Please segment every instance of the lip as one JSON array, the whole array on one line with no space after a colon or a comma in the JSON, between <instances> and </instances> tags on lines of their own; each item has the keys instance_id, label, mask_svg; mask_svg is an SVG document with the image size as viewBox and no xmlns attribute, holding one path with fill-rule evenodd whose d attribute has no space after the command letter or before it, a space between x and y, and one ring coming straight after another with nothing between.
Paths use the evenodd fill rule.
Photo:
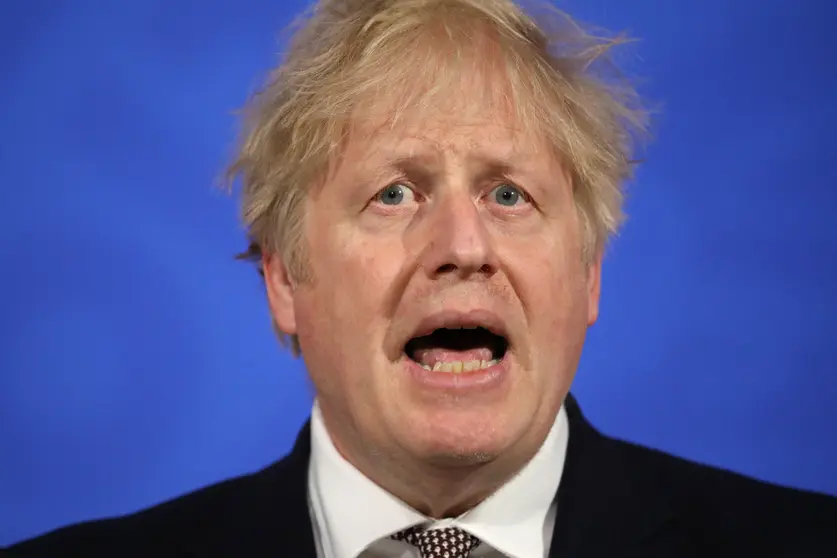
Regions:
<instances>
[{"instance_id":1,"label":"lip","mask_svg":"<svg viewBox=\"0 0 837 558\"><path fill-rule=\"evenodd\" d=\"M405 355L402 360L409 376L427 390L452 392L461 394L486 392L498 389L504 384L509 375L511 354L507 353L497 364L486 369L470 371L464 371L460 373L444 372L428 370Z\"/></svg>"},{"instance_id":2,"label":"lip","mask_svg":"<svg viewBox=\"0 0 837 558\"><path fill-rule=\"evenodd\" d=\"M459 328L482 327L494 334L503 337L508 342L508 333L504 323L500 316L490 310L482 309L473 309L465 311L448 310L425 317L418 325L415 330L405 342L413 338L427 336L437 329L446 328Z\"/></svg>"}]
</instances>

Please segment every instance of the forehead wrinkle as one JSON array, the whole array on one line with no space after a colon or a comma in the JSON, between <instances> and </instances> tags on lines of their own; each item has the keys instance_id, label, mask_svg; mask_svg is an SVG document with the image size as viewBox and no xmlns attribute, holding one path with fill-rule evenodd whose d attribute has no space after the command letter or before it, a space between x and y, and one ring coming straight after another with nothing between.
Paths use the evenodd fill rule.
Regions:
<instances>
[{"instance_id":1,"label":"forehead wrinkle","mask_svg":"<svg viewBox=\"0 0 837 558\"><path fill-rule=\"evenodd\" d=\"M396 173L421 179L429 179L440 173L443 166L451 163L460 164L467 169L470 175L480 180L511 175L528 176L538 171L532 168L533 160L546 151L552 153L545 146L545 138L494 122L469 122L464 126L473 126L474 130L463 132L455 131L461 123L451 123L450 137L444 136L444 131L434 134L417 131L398 139L397 130L386 128L385 132L375 137L370 131L381 128L377 126L363 130L358 127L354 146L357 152L350 154L349 159L355 161L355 173L364 174L364 181L380 182L392 178Z\"/></svg>"},{"instance_id":2,"label":"forehead wrinkle","mask_svg":"<svg viewBox=\"0 0 837 558\"><path fill-rule=\"evenodd\" d=\"M448 117L448 113L421 114L421 121L417 118L394 128L383 123L363 123L356 128L355 139L367 142L366 151L392 154L393 158L430 158L450 154L462 159L471 158L503 160L528 156L528 152L541 150L544 139L533 130L525 131L515 125L498 123L498 119L488 118L489 110L481 113L479 118Z\"/></svg>"},{"instance_id":3,"label":"forehead wrinkle","mask_svg":"<svg viewBox=\"0 0 837 558\"><path fill-rule=\"evenodd\" d=\"M393 88L358 101L347 122L348 126L343 152L359 171L369 173L367 179L411 167L415 170L416 165L438 166L442 160L451 158L460 160L470 167L499 172L511 170L526 171L525 165L544 148L545 138L540 130L520 121L513 107L507 76L497 66L486 68L483 57L483 68L470 68L471 79L444 80L445 87L415 98L409 89L402 91L404 84L393 84ZM431 83L413 83L411 89L432 89ZM415 101L423 98L423 102L404 105L404 100L411 97Z\"/></svg>"},{"instance_id":4,"label":"forehead wrinkle","mask_svg":"<svg viewBox=\"0 0 837 558\"><path fill-rule=\"evenodd\" d=\"M439 166L443 153L438 149L434 149L433 143L416 141L416 137L408 137L396 142L392 141L387 133L378 138L364 141L363 136L359 137L361 148L351 158L355 160L357 172L366 173L371 180L379 181L389 177L393 172L397 171L403 174L412 174Z\"/></svg>"}]
</instances>

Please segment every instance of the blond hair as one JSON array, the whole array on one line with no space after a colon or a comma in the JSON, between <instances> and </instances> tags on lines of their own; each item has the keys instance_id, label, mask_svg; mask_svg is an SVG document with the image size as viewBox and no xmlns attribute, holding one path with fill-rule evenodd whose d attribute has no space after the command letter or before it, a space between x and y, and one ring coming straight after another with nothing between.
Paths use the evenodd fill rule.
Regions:
<instances>
[{"instance_id":1,"label":"blond hair","mask_svg":"<svg viewBox=\"0 0 837 558\"><path fill-rule=\"evenodd\" d=\"M303 235L304 201L308 190L338 154L357 106L396 88L408 92L394 112L430 105L426 100L461 78L463 59L478 60L487 40L500 56L508 101L520 125L543 132L562 156L572 177L575 201L582 225L583 255L587 261L599 255L622 221L623 186L632 173L632 153L637 136L645 131L646 116L635 90L622 78L606 54L625 38L605 38L584 29L566 14L550 7L542 11L540 19L523 11L513 0L321 0L298 22L283 62L272 72L266 84L245 107L245 124L240 148L228 175L242 180L242 216L251 244L242 256L260 263L263 254L278 254L292 279L300 283L310 279ZM297 356L300 351L297 339L276 329L281 339ZM406 87L423 81L424 89Z\"/></svg>"}]
</instances>

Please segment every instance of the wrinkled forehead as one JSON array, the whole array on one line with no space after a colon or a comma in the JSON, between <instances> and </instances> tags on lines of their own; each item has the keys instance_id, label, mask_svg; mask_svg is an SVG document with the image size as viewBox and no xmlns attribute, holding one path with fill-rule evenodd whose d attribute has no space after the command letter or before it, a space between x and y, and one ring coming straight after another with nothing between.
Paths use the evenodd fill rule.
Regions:
<instances>
[{"instance_id":1,"label":"wrinkled forehead","mask_svg":"<svg viewBox=\"0 0 837 558\"><path fill-rule=\"evenodd\" d=\"M504 166L514 160L516 167L546 154L558 162L559 158L542 137L522 130L512 121L505 121L502 115L488 110L472 114L443 110L422 110L415 113L408 111L396 118L386 114L374 119L362 120L356 123L345 139L341 159L357 167L391 164L398 161L435 166L445 161L450 162L468 163L482 167L493 166Z\"/></svg>"},{"instance_id":2,"label":"wrinkled forehead","mask_svg":"<svg viewBox=\"0 0 837 558\"><path fill-rule=\"evenodd\" d=\"M540 133L520 127L511 115L488 104L473 103L456 110L446 108L420 107L399 112L382 112L374 117L358 119L345 139L340 162L349 162L356 171L384 166L417 165L426 170L446 164L466 165L476 172L543 165L544 159L550 159L559 173L562 166L560 156Z\"/></svg>"},{"instance_id":3,"label":"wrinkled forehead","mask_svg":"<svg viewBox=\"0 0 837 558\"><path fill-rule=\"evenodd\" d=\"M489 158L523 160L546 153L557 160L563 159L535 116L541 110L526 92L523 76L516 69L513 59L491 33L473 33L466 42L453 37L425 32L412 43L405 43L399 54L375 68L374 84L363 88L363 93L354 99L331 167L332 172L350 157L356 165L359 157L372 157L386 153L409 156L409 149L460 154L464 151L471 151Z\"/></svg>"}]
</instances>

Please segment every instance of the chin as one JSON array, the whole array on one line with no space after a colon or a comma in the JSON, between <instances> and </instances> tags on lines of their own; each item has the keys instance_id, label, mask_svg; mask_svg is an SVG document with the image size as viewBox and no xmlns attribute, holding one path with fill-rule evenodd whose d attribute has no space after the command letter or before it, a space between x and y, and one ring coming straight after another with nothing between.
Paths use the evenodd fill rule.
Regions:
<instances>
[{"instance_id":1,"label":"chin","mask_svg":"<svg viewBox=\"0 0 837 558\"><path fill-rule=\"evenodd\" d=\"M424 456L429 460L443 463L464 465L491 461L517 444L527 431L532 417L521 415L520 408L503 411L495 408L465 409L453 407L445 409L435 409L423 412L417 409L413 417L404 426L404 435L414 443L413 451Z\"/></svg>"}]
</instances>

